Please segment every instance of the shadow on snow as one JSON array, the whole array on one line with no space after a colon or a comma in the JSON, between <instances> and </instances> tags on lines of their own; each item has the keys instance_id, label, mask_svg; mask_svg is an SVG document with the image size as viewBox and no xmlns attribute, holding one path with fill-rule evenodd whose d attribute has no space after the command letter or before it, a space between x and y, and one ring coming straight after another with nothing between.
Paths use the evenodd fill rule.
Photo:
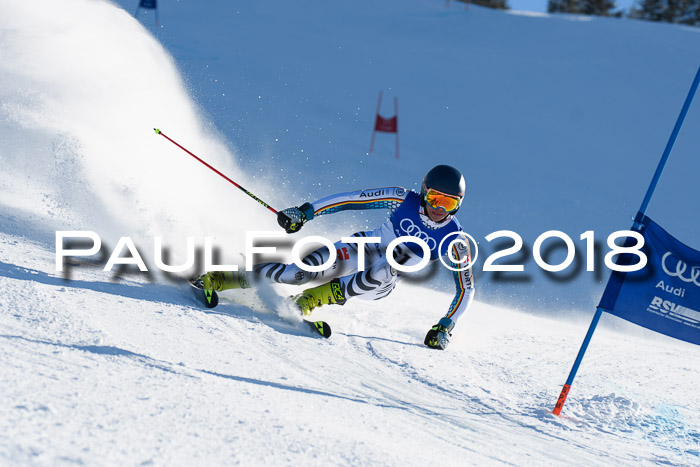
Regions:
<instances>
[{"instance_id":1,"label":"shadow on snow","mask_svg":"<svg viewBox=\"0 0 700 467\"><path fill-rule=\"evenodd\" d=\"M262 311L256 311L244 305L239 304L229 305L222 303L214 310L205 309L191 292L192 288L184 279L180 285L167 285L150 283L136 284L68 279L51 275L45 272L0 261L0 277L6 277L12 279L39 283L51 286L86 290L155 303L160 303L190 307L206 314L216 314L232 318L252 321L264 324L281 333L298 336L314 336L313 332L303 327L301 323L294 323L283 319L274 313Z\"/></svg>"}]
</instances>

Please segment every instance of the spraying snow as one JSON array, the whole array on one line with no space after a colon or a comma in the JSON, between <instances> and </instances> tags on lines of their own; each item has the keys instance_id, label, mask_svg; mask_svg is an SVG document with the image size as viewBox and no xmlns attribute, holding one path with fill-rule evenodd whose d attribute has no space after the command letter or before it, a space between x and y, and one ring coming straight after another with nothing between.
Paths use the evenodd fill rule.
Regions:
<instances>
[{"instance_id":1,"label":"spraying snow","mask_svg":"<svg viewBox=\"0 0 700 467\"><path fill-rule=\"evenodd\" d=\"M244 183L247 179L234 162L235 157L203 119L186 90L171 57L153 37L125 11L108 3L82 0L63 2L4 2L0 4L3 27L0 67L0 137L4 141L0 153L5 169L0 176L5 206L37 216L59 230L92 229L112 245L121 236L130 236L150 250L153 236L161 236L176 249L183 248L185 236L219 236L218 246L236 245L243 228L231 223L231 214L242 219L256 214L257 205L244 203L234 211L217 215L220 206L210 200L227 200L231 195L230 184L212 182L212 173L177 148L154 134L153 126L162 127L218 168Z\"/></svg>"}]
</instances>

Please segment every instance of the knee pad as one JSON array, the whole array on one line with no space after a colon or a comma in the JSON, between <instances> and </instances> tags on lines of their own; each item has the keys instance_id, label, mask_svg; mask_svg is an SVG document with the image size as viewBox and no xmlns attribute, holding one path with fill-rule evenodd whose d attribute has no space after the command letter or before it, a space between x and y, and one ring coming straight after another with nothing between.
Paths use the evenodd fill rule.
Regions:
<instances>
[{"instance_id":1,"label":"knee pad","mask_svg":"<svg viewBox=\"0 0 700 467\"><path fill-rule=\"evenodd\" d=\"M383 286L396 284L397 276L397 271L387 262L383 261L379 263L374 265L370 268L368 272L371 279L381 282Z\"/></svg>"},{"instance_id":2,"label":"knee pad","mask_svg":"<svg viewBox=\"0 0 700 467\"><path fill-rule=\"evenodd\" d=\"M390 266L386 261L372 265L367 271L359 272L349 277L344 283L347 297L351 297L355 296L364 300L376 300L386 297L394 289L397 278L396 270Z\"/></svg>"}]
</instances>

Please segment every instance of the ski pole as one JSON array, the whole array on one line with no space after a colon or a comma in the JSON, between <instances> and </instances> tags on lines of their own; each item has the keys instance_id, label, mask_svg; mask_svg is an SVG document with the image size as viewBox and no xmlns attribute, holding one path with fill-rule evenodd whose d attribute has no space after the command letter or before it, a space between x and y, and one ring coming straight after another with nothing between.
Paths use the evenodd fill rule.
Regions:
<instances>
[{"instance_id":1,"label":"ski pole","mask_svg":"<svg viewBox=\"0 0 700 467\"><path fill-rule=\"evenodd\" d=\"M154 128L155 133L164 137L194 158L216 173L235 186L240 189L246 194L271 211L276 214L279 212L240 185L194 154L185 148L163 133L160 129Z\"/></svg>"}]
</instances>

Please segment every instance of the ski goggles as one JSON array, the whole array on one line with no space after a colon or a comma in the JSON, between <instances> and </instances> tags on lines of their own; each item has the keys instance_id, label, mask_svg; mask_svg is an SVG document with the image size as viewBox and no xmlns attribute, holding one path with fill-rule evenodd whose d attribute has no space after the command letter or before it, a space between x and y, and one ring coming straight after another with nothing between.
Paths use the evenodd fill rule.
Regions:
<instances>
[{"instance_id":1,"label":"ski goggles","mask_svg":"<svg viewBox=\"0 0 700 467\"><path fill-rule=\"evenodd\" d=\"M426 189L424 197L425 202L433 208L436 209L442 208L447 213L453 212L460 207L461 202L461 198L454 196L445 194L433 189Z\"/></svg>"}]
</instances>

